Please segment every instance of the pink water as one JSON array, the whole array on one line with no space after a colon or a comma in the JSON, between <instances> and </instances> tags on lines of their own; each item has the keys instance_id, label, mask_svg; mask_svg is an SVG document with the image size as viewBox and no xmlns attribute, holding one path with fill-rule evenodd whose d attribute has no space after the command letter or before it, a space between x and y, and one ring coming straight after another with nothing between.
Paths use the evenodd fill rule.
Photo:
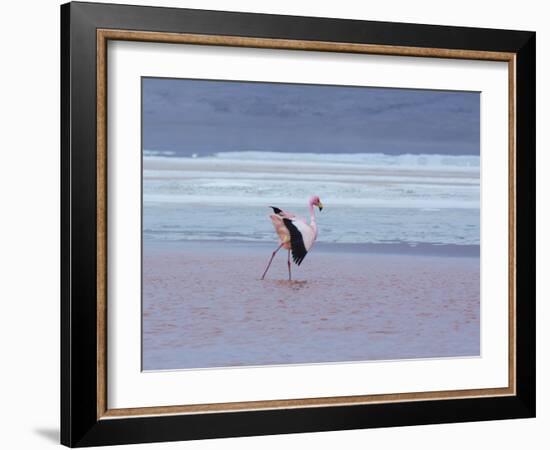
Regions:
<instances>
[{"instance_id":1,"label":"pink water","mask_svg":"<svg viewBox=\"0 0 550 450\"><path fill-rule=\"evenodd\" d=\"M325 251L314 248L299 267L293 266L294 282L287 281L286 255L281 250L264 281L259 279L272 250L269 246L253 244L195 243L154 243L145 241L143 256L143 370L175 369L280 364L315 363L390 359L477 356L480 351L479 297L480 291L479 258L471 256L432 256L412 254L381 254L359 251Z\"/></svg>"}]
</instances>

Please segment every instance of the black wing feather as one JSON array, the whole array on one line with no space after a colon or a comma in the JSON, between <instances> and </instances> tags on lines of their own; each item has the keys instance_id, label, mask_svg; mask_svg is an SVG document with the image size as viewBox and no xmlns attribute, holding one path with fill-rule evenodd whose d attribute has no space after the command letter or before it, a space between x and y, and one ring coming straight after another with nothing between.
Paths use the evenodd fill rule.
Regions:
<instances>
[{"instance_id":1,"label":"black wing feather","mask_svg":"<svg viewBox=\"0 0 550 450\"><path fill-rule=\"evenodd\" d=\"M286 227L289 231L291 240L291 248L293 260L299 266L307 254L302 235L296 226L292 222L290 219L284 218L283 221Z\"/></svg>"},{"instance_id":2,"label":"black wing feather","mask_svg":"<svg viewBox=\"0 0 550 450\"><path fill-rule=\"evenodd\" d=\"M275 214L279 214L283 211L281 209L273 206L270 206L273 210Z\"/></svg>"}]
</instances>

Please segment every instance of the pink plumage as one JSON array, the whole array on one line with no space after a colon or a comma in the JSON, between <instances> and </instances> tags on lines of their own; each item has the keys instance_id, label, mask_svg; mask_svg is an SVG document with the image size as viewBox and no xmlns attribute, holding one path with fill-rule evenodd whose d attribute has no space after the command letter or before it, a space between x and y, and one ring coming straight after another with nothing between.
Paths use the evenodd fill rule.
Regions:
<instances>
[{"instance_id":1,"label":"pink plumage","mask_svg":"<svg viewBox=\"0 0 550 450\"><path fill-rule=\"evenodd\" d=\"M300 218L291 213L284 211L277 207L271 206L274 214L269 215L279 239L279 245L272 255L262 276L263 280L277 252L282 248L288 249L288 264L289 280L291 280L291 264L290 260L291 252L293 261L299 266L313 245L317 237L318 231L315 218L314 206L318 207L320 211L324 208L318 196L313 196L309 198L308 204L310 215L310 220L309 225L305 219Z\"/></svg>"}]
</instances>

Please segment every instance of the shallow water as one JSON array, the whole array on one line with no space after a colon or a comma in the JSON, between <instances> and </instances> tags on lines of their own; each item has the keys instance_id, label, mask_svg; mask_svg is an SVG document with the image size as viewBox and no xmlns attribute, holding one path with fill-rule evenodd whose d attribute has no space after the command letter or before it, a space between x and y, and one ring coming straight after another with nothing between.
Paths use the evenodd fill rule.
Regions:
<instances>
[{"instance_id":1,"label":"shallow water","mask_svg":"<svg viewBox=\"0 0 550 450\"><path fill-rule=\"evenodd\" d=\"M232 244L220 242L160 242L144 241L143 261L143 370L201 368L253 365L320 363L390 359L478 356L480 351L479 294L479 257L417 254L385 254L348 247L330 250L314 247L300 267L292 266L294 281L287 281L286 255L282 250L275 260L265 281L259 279L274 246L254 243Z\"/></svg>"},{"instance_id":2,"label":"shallow water","mask_svg":"<svg viewBox=\"0 0 550 450\"><path fill-rule=\"evenodd\" d=\"M225 152L213 156L196 158L145 156L143 162L143 237L149 240L206 240L264 242L273 242L273 229L268 216L271 212L268 206L273 205L301 216L308 216L307 200L311 194L319 194L325 206L324 212L318 213L319 241L327 243L376 243L393 242L480 245L479 184L479 156L351 154L285 154L270 152Z\"/></svg>"}]
</instances>

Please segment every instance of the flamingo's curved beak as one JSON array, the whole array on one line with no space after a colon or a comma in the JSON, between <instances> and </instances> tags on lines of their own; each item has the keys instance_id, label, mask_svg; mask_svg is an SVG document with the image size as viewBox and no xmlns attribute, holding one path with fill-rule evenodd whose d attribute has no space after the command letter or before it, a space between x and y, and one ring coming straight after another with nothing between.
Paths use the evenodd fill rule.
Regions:
<instances>
[{"instance_id":1,"label":"flamingo's curved beak","mask_svg":"<svg viewBox=\"0 0 550 450\"><path fill-rule=\"evenodd\" d=\"M323 207L324 207L322 203L320 201L317 206L318 206L319 210L322 211Z\"/></svg>"}]
</instances>

